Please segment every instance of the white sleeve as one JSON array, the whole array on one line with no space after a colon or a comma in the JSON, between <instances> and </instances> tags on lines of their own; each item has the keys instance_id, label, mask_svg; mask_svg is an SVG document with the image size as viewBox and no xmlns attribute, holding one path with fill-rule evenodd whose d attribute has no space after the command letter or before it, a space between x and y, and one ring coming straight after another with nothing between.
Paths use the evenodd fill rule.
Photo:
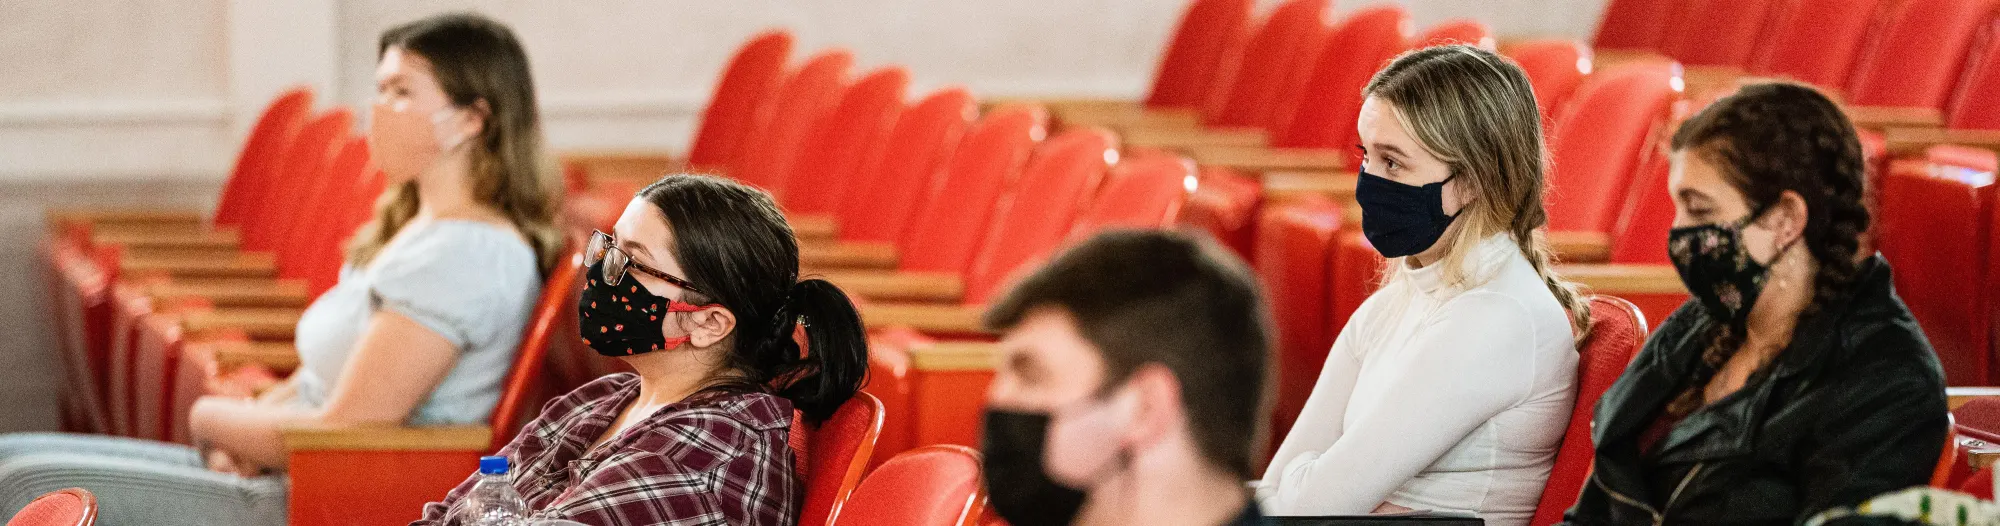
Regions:
<instances>
[{"instance_id":1,"label":"white sleeve","mask_svg":"<svg viewBox=\"0 0 2000 526\"><path fill-rule=\"evenodd\" d=\"M1283 466L1300 455L1327 450L1340 438L1348 402L1357 381L1361 365L1359 357L1354 351L1355 342L1363 338L1356 328L1368 324L1358 321L1370 318L1373 301L1366 301L1349 319L1338 335L1325 361L1321 373L1293 425L1282 441L1260 482L1258 495L1260 499L1270 498L1282 483Z\"/></svg>"},{"instance_id":2,"label":"white sleeve","mask_svg":"<svg viewBox=\"0 0 2000 526\"><path fill-rule=\"evenodd\" d=\"M1265 503L1272 513L1290 515L1366 514L1388 498L1392 492L1446 453L1471 432L1502 411L1528 398L1534 380L1535 330L1527 308L1514 299L1491 291L1473 291L1451 301L1398 353L1411 353L1412 366L1388 380L1387 391L1394 394L1379 405L1349 408L1352 423L1326 449L1307 448L1281 463L1274 462L1278 482Z\"/></svg>"}]
</instances>

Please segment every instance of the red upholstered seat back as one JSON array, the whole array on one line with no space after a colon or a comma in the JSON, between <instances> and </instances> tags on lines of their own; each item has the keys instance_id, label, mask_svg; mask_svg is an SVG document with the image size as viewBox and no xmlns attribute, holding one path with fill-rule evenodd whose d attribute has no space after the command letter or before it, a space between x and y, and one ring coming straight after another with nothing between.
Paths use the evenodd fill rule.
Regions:
<instances>
[{"instance_id":1,"label":"red upholstered seat back","mask_svg":"<svg viewBox=\"0 0 2000 526\"><path fill-rule=\"evenodd\" d=\"M965 88L953 87L935 92L903 112L884 144L854 177L837 212L841 240L893 243L899 240L930 189L944 177L946 165L976 116L976 105Z\"/></svg>"},{"instance_id":2,"label":"red upholstered seat back","mask_svg":"<svg viewBox=\"0 0 2000 526\"><path fill-rule=\"evenodd\" d=\"M1677 64L1647 62L1623 66L1594 75L1582 85L1557 121L1549 140L1552 160L1547 201L1551 231L1610 232L1615 225L1634 173L1638 171L1650 139L1662 132L1683 87Z\"/></svg>"},{"instance_id":3,"label":"red upholstered seat back","mask_svg":"<svg viewBox=\"0 0 2000 526\"><path fill-rule=\"evenodd\" d=\"M576 306L583 269L579 243L572 241L570 251L560 258L544 282L541 294L534 309L491 419L494 447L507 444L550 398L569 391L581 385L553 385L552 376L542 374L551 358L551 346L568 347L582 345L577 341Z\"/></svg>"},{"instance_id":4,"label":"red upholstered seat back","mask_svg":"<svg viewBox=\"0 0 2000 526\"><path fill-rule=\"evenodd\" d=\"M1598 399L1618 378L1646 341L1648 329L1645 319L1636 306L1620 298L1602 295L1590 297L1592 327L1589 336L1579 346L1578 390L1574 407L1552 470L1533 519L1532 524L1552 524L1560 521L1563 511L1574 503L1587 478L1594 455L1591 425Z\"/></svg>"},{"instance_id":5,"label":"red upholstered seat back","mask_svg":"<svg viewBox=\"0 0 2000 526\"><path fill-rule=\"evenodd\" d=\"M1472 19L1455 19L1440 23L1430 28L1413 40L1410 48L1421 48L1434 46L1460 44L1492 49L1496 44L1491 28L1483 22Z\"/></svg>"},{"instance_id":6,"label":"red upholstered seat back","mask_svg":"<svg viewBox=\"0 0 2000 526\"><path fill-rule=\"evenodd\" d=\"M1877 249L1894 267L1895 286L1937 352L1949 386L1989 386L1991 370L1989 302L1984 294L1970 292L1984 286L1987 267L1993 264L1991 250L1995 200L1990 171L1983 179L1969 180L1954 177L1970 171L1918 161L1896 161L1882 179L1878 194L1877 219L1880 223Z\"/></svg>"},{"instance_id":7,"label":"red upholstered seat back","mask_svg":"<svg viewBox=\"0 0 2000 526\"><path fill-rule=\"evenodd\" d=\"M1308 75L1311 62L1301 58L1315 56L1328 32L1327 13L1332 4L1332 0L1289 0L1274 10L1246 44L1226 95L1213 99L1214 104L1204 110L1203 120L1209 125L1271 127L1280 106L1279 100Z\"/></svg>"},{"instance_id":8,"label":"red upholstered seat back","mask_svg":"<svg viewBox=\"0 0 2000 526\"><path fill-rule=\"evenodd\" d=\"M1945 125L1950 128L1964 129L2000 130L2000 101L2000 75L2000 16L1995 16L1982 26L1962 69L1956 92L1947 108Z\"/></svg>"},{"instance_id":9,"label":"red upholstered seat back","mask_svg":"<svg viewBox=\"0 0 2000 526\"><path fill-rule=\"evenodd\" d=\"M1681 26L1672 28L1671 47L1665 50L1668 55L1686 64L1708 66L1747 66L1760 43L1775 0L1690 0L1686 18Z\"/></svg>"},{"instance_id":10,"label":"red upholstered seat back","mask_svg":"<svg viewBox=\"0 0 2000 526\"><path fill-rule=\"evenodd\" d=\"M1342 224L1339 207L1325 198L1309 198L1270 207L1261 215L1253 261L1265 291L1277 333L1276 393L1272 414L1271 434L1274 446L1286 436L1317 380L1336 330L1327 320L1330 309L1330 262L1335 236Z\"/></svg>"},{"instance_id":11,"label":"red upholstered seat back","mask_svg":"<svg viewBox=\"0 0 2000 526\"><path fill-rule=\"evenodd\" d=\"M1196 0L1189 5L1163 55L1145 104L1151 107L1174 107L1195 108L1204 103L1217 85L1229 78L1223 71L1229 67L1232 53L1250 33L1250 15L1254 0Z\"/></svg>"},{"instance_id":12,"label":"red upholstered seat back","mask_svg":"<svg viewBox=\"0 0 2000 526\"><path fill-rule=\"evenodd\" d=\"M1554 117L1591 71L1592 63L1587 49L1580 42L1564 39L1545 39L1518 43L1511 46L1504 52L1526 73L1535 94L1545 130L1553 128Z\"/></svg>"},{"instance_id":13,"label":"red upholstered seat back","mask_svg":"<svg viewBox=\"0 0 2000 526\"><path fill-rule=\"evenodd\" d=\"M300 86L283 92L268 105L252 129L240 153L229 179L224 182L213 222L218 225L239 225L258 210L270 190L283 175L277 170L278 161L310 113L314 98L311 88Z\"/></svg>"},{"instance_id":14,"label":"red upholstered seat back","mask_svg":"<svg viewBox=\"0 0 2000 526\"><path fill-rule=\"evenodd\" d=\"M1995 0L1902 0L1888 3L1882 26L1873 32L1845 89L1849 103L1868 106L1921 107L1943 109L1959 76L1958 72L1976 35L1982 27L1991 22Z\"/></svg>"},{"instance_id":15,"label":"red upholstered seat back","mask_svg":"<svg viewBox=\"0 0 2000 526\"><path fill-rule=\"evenodd\" d=\"M1674 0L1611 0L1605 10L1592 42L1595 47L1601 49L1656 49L1667 31L1673 8L1678 3Z\"/></svg>"},{"instance_id":16,"label":"red upholstered seat back","mask_svg":"<svg viewBox=\"0 0 2000 526\"><path fill-rule=\"evenodd\" d=\"M347 108L333 108L304 124L288 145L277 163L272 185L268 187L253 215L245 219L242 225L242 245L245 250L270 252L284 249L290 240L288 234L296 223L310 219L312 213L308 208L318 206L310 195L319 176L352 129L353 117Z\"/></svg>"},{"instance_id":17,"label":"red upholstered seat back","mask_svg":"<svg viewBox=\"0 0 2000 526\"><path fill-rule=\"evenodd\" d=\"M789 174L777 184L776 194L787 213L797 215L820 215L833 213L867 162L876 156L886 145L886 140L902 110L904 93L909 81L909 73L904 68L892 66L879 69L865 76L848 88L835 108L817 124L801 148Z\"/></svg>"},{"instance_id":18,"label":"red upholstered seat back","mask_svg":"<svg viewBox=\"0 0 2000 526\"><path fill-rule=\"evenodd\" d=\"M1348 153L1347 166L1358 166L1356 119L1364 98L1361 92L1371 77L1390 60L1406 49L1412 34L1408 12L1392 4L1372 7L1356 11L1343 21L1327 40L1324 53L1319 55L1309 80L1279 107L1292 109L1282 113L1281 127L1272 140L1273 146L1297 148L1335 148Z\"/></svg>"},{"instance_id":19,"label":"red upholstered seat back","mask_svg":"<svg viewBox=\"0 0 2000 526\"><path fill-rule=\"evenodd\" d=\"M832 111L845 89L849 69L854 59L849 50L831 49L817 54L806 62L784 82L775 99L760 110L753 133L739 144L735 162L730 167L730 175L743 182L769 190L781 188L801 150L817 124Z\"/></svg>"},{"instance_id":20,"label":"red upholstered seat back","mask_svg":"<svg viewBox=\"0 0 2000 526\"><path fill-rule=\"evenodd\" d=\"M1779 5L1764 38L1765 42L1747 69L1754 74L1788 78L1837 91L1844 86L1878 12L1879 0L1789 0Z\"/></svg>"},{"instance_id":21,"label":"red upholstered seat back","mask_svg":"<svg viewBox=\"0 0 2000 526\"><path fill-rule=\"evenodd\" d=\"M1098 189L1110 164L1116 160L1116 137L1110 132L1096 127L1066 131L1040 145L1019 180L996 205L993 223L977 257L965 274L965 302L969 305L981 305L1011 273L1033 259L1056 249Z\"/></svg>"},{"instance_id":22,"label":"red upholstered seat back","mask_svg":"<svg viewBox=\"0 0 2000 526\"><path fill-rule=\"evenodd\" d=\"M973 125L964 137L948 163L944 177L924 194L921 206L899 244L900 270L961 273L968 269L983 240L1000 196L1014 183L1038 142L1046 135L1048 116L1046 110L1038 106L1015 106L995 110Z\"/></svg>"},{"instance_id":23,"label":"red upholstered seat back","mask_svg":"<svg viewBox=\"0 0 2000 526\"><path fill-rule=\"evenodd\" d=\"M850 496L836 523L841 526L913 525L956 526L974 524L979 520L986 498L980 476L980 457L977 451L958 445L934 445L916 449L897 455L872 472Z\"/></svg>"},{"instance_id":24,"label":"red upholstered seat back","mask_svg":"<svg viewBox=\"0 0 2000 526\"><path fill-rule=\"evenodd\" d=\"M771 104L773 95L784 75L784 69L794 40L790 32L782 29L774 29L759 33L744 43L723 69L689 150L686 165L698 169L725 169L734 162L736 155L755 127L759 110Z\"/></svg>"},{"instance_id":25,"label":"red upholstered seat back","mask_svg":"<svg viewBox=\"0 0 2000 526\"><path fill-rule=\"evenodd\" d=\"M832 417L809 432L809 454L805 459L805 499L798 523L802 526L832 526L849 496L860 482L863 474L869 464L883 425L883 404L867 392L858 392L838 409Z\"/></svg>"}]
</instances>

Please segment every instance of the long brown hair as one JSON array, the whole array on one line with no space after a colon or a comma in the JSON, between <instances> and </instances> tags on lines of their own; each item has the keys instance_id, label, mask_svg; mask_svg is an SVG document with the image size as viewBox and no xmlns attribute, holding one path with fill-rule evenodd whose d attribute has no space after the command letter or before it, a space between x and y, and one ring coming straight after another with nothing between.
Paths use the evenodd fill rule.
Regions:
<instances>
[{"instance_id":1,"label":"long brown hair","mask_svg":"<svg viewBox=\"0 0 2000 526\"><path fill-rule=\"evenodd\" d=\"M471 142L473 198L500 211L530 242L544 275L553 266L563 239L554 222L563 191L553 169L545 165L542 136L534 88L526 54L511 30L498 22L476 14L460 13L429 17L384 31L379 41L378 59L393 47L422 56L431 63L440 86L453 105L465 107L484 102L487 113L481 131ZM349 264L365 266L417 213L420 203L414 180L387 190L378 202L374 218L359 231L348 247Z\"/></svg>"},{"instance_id":2,"label":"long brown hair","mask_svg":"<svg viewBox=\"0 0 2000 526\"><path fill-rule=\"evenodd\" d=\"M1671 150L1696 155L1717 167L1728 183L1743 194L1753 214L1770 208L1788 190L1802 197L1808 215L1801 234L1802 245L1817 263L1813 298L1804 312L1813 314L1853 293L1852 285L1859 271L1860 236L1868 230L1871 216L1863 200L1865 165L1856 130L1834 102L1813 88L1788 82L1749 85L1705 108L1685 122L1671 139ZM1703 405L1705 388L1716 372L1742 347L1742 328L1716 322L1708 328L1708 343L1691 383L1667 408L1671 414L1685 416Z\"/></svg>"},{"instance_id":3,"label":"long brown hair","mask_svg":"<svg viewBox=\"0 0 2000 526\"><path fill-rule=\"evenodd\" d=\"M1445 162L1453 174L1475 197L1460 213L1462 221L1442 262L1446 282L1464 285L1477 278L1467 274L1466 260L1479 242L1495 234L1508 233L1559 302L1568 310L1578 340L1589 332L1590 308L1573 284L1560 278L1552 268L1550 251L1541 230L1549 220L1544 204L1546 155L1540 115L1529 80L1515 63L1489 51L1464 44L1432 47L1404 53L1377 74L1365 88L1365 94L1390 103L1399 122L1417 138L1421 146ZM1399 258L1390 262L1392 273L1403 267Z\"/></svg>"}]
</instances>

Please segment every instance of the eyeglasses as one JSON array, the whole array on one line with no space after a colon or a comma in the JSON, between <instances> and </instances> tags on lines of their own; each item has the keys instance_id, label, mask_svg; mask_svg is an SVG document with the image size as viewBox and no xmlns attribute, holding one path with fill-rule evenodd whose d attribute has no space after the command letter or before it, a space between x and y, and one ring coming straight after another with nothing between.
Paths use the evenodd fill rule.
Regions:
<instances>
[{"instance_id":1,"label":"eyeglasses","mask_svg":"<svg viewBox=\"0 0 2000 526\"><path fill-rule=\"evenodd\" d=\"M616 246L612 237L600 231L593 231L585 252L584 266L593 266L600 262L604 263L603 278L608 285L617 285L621 283L629 268L667 282L690 292L704 293L689 281L637 262L627 253Z\"/></svg>"}]
</instances>

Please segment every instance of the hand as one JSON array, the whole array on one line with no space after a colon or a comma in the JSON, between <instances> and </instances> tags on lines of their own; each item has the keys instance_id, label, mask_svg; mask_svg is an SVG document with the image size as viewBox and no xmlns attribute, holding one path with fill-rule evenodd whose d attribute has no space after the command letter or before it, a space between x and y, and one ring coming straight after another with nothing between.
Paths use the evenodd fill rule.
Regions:
<instances>
[{"instance_id":1,"label":"hand","mask_svg":"<svg viewBox=\"0 0 2000 526\"><path fill-rule=\"evenodd\" d=\"M1383 502L1374 509L1371 514L1393 514L1406 513L1414 511L1413 509L1386 502Z\"/></svg>"},{"instance_id":2,"label":"hand","mask_svg":"<svg viewBox=\"0 0 2000 526\"><path fill-rule=\"evenodd\" d=\"M256 470L238 462L224 450L209 450L206 454L205 462L209 470L221 473L232 474L245 477L255 477L259 474Z\"/></svg>"}]
</instances>

